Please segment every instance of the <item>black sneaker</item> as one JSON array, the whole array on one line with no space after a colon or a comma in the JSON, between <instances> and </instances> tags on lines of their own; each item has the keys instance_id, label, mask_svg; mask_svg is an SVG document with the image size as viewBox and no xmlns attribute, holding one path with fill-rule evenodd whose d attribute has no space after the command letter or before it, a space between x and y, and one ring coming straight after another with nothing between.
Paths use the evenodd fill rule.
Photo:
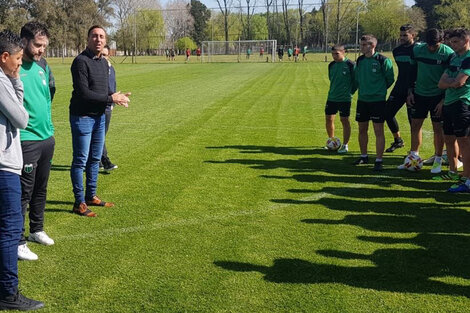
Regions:
<instances>
[{"instance_id":1,"label":"black sneaker","mask_svg":"<svg viewBox=\"0 0 470 313\"><path fill-rule=\"evenodd\" d=\"M361 157L354 162L353 164L355 165L368 164L369 161L368 156L364 156L366 157Z\"/></svg>"},{"instance_id":2,"label":"black sneaker","mask_svg":"<svg viewBox=\"0 0 470 313\"><path fill-rule=\"evenodd\" d=\"M44 303L42 302L27 298L18 291L16 294L7 296L0 298L0 310L18 310L23 311L36 310L44 307Z\"/></svg>"},{"instance_id":3,"label":"black sneaker","mask_svg":"<svg viewBox=\"0 0 470 313\"><path fill-rule=\"evenodd\" d=\"M382 171L383 169L383 162L381 161L376 161L374 165L374 166L373 170L376 171Z\"/></svg>"},{"instance_id":4,"label":"black sneaker","mask_svg":"<svg viewBox=\"0 0 470 313\"><path fill-rule=\"evenodd\" d=\"M391 145L388 149L385 150L385 152L389 152L390 153L395 151L396 149L404 147L404 143L403 139L399 138L397 138Z\"/></svg>"},{"instance_id":5,"label":"black sneaker","mask_svg":"<svg viewBox=\"0 0 470 313\"><path fill-rule=\"evenodd\" d=\"M110 162L104 165L104 170L109 172L110 171L111 171L118 168L118 166Z\"/></svg>"}]
</instances>

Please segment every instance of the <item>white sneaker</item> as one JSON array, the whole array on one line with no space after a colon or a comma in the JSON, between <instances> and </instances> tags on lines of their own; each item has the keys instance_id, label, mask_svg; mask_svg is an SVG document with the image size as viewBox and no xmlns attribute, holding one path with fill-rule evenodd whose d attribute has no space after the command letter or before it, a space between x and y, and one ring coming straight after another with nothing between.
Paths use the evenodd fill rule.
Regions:
<instances>
[{"instance_id":1,"label":"white sneaker","mask_svg":"<svg viewBox=\"0 0 470 313\"><path fill-rule=\"evenodd\" d=\"M461 168L463 165L463 163L459 160L457 160L457 169Z\"/></svg>"},{"instance_id":2,"label":"white sneaker","mask_svg":"<svg viewBox=\"0 0 470 313\"><path fill-rule=\"evenodd\" d=\"M436 156L434 155L429 158L424 160L423 163L424 165L428 165L433 164Z\"/></svg>"},{"instance_id":3,"label":"white sneaker","mask_svg":"<svg viewBox=\"0 0 470 313\"><path fill-rule=\"evenodd\" d=\"M431 173L436 174L440 173L442 170L441 166L442 162L442 158L440 163L439 161L438 163L435 159L433 165L431 169Z\"/></svg>"},{"instance_id":4,"label":"white sneaker","mask_svg":"<svg viewBox=\"0 0 470 313\"><path fill-rule=\"evenodd\" d=\"M406 169L405 165L404 164L400 164L402 165L397 166L397 169L402 170Z\"/></svg>"},{"instance_id":5,"label":"white sneaker","mask_svg":"<svg viewBox=\"0 0 470 313\"><path fill-rule=\"evenodd\" d=\"M54 240L49 237L45 232L46 231L39 231L41 232L30 233L29 237L28 238L29 241L36 242L47 246L54 245Z\"/></svg>"},{"instance_id":6,"label":"white sneaker","mask_svg":"<svg viewBox=\"0 0 470 313\"><path fill-rule=\"evenodd\" d=\"M31 261L38 260L38 256L29 249L26 244L23 244L18 246L18 259L22 260L26 260Z\"/></svg>"}]
</instances>

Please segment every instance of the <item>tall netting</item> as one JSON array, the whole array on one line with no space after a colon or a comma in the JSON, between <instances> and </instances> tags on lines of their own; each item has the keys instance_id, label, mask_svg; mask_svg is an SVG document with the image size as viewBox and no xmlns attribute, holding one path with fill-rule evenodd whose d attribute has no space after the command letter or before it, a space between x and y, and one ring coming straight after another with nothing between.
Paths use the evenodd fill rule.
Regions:
<instances>
[{"instance_id":1,"label":"tall netting","mask_svg":"<svg viewBox=\"0 0 470 313\"><path fill-rule=\"evenodd\" d=\"M275 62L276 58L277 40L241 40L239 41L204 41L202 44L202 62Z\"/></svg>"}]
</instances>

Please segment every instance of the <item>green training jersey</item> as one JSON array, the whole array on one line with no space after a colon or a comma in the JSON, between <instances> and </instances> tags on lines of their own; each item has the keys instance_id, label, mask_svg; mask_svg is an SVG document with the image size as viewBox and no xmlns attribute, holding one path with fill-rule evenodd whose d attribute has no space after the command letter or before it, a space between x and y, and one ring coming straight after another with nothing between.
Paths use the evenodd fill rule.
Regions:
<instances>
[{"instance_id":1,"label":"green training jersey","mask_svg":"<svg viewBox=\"0 0 470 313\"><path fill-rule=\"evenodd\" d=\"M38 62L29 62L23 61L20 71L20 78L24 86L24 106L29 114L29 120L26 129L20 131L21 141L35 141L44 140L54 135L54 129L51 116L51 103L55 89L53 76L47 63L43 58Z\"/></svg>"},{"instance_id":2,"label":"green training jersey","mask_svg":"<svg viewBox=\"0 0 470 313\"><path fill-rule=\"evenodd\" d=\"M464 55L460 56L455 53L452 59L451 59L449 67L445 71L450 78L455 78L461 73L470 76L470 51L467 51ZM445 100L444 105L448 105L460 100L470 106L470 83L468 77L464 86L457 88L450 88L446 89L445 94Z\"/></svg>"},{"instance_id":3,"label":"green training jersey","mask_svg":"<svg viewBox=\"0 0 470 313\"><path fill-rule=\"evenodd\" d=\"M369 57L362 55L358 58L355 71L355 81L358 91L358 98L360 101L373 102L385 101L387 93L387 89L394 83L394 77L393 66L390 59L376 52L373 56Z\"/></svg>"},{"instance_id":4,"label":"green training jersey","mask_svg":"<svg viewBox=\"0 0 470 313\"><path fill-rule=\"evenodd\" d=\"M341 62L331 62L328 67L328 71L330 83L330 87L328 95L328 101L339 102L350 102L352 97L353 90L354 84L354 71L355 63L346 58Z\"/></svg>"},{"instance_id":5,"label":"green training jersey","mask_svg":"<svg viewBox=\"0 0 470 313\"><path fill-rule=\"evenodd\" d=\"M448 65L453 54L453 50L448 46L444 44L440 44L438 50L433 53L429 52L427 43L422 45L416 46L415 45L411 59L411 64L417 64L417 71L416 78L415 93L422 96L435 96L442 95L444 91L438 88L438 83L441 77Z\"/></svg>"}]
</instances>

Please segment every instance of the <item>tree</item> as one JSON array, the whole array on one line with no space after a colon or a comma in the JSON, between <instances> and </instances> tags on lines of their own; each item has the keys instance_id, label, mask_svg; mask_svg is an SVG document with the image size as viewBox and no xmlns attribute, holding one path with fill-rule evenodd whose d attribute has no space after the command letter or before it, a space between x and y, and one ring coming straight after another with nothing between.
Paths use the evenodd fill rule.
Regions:
<instances>
[{"instance_id":1,"label":"tree","mask_svg":"<svg viewBox=\"0 0 470 313\"><path fill-rule=\"evenodd\" d=\"M395 41L399 34L399 27L407 22L407 18L404 12L406 12L403 0L369 0L368 2L367 11L363 14L363 18L361 20L361 24L365 32L373 34L376 36L380 43Z\"/></svg>"},{"instance_id":2,"label":"tree","mask_svg":"<svg viewBox=\"0 0 470 313\"><path fill-rule=\"evenodd\" d=\"M425 16L423 11L419 7L413 6L415 7L407 8L406 13L406 14L408 18L408 23L412 24L417 32L421 32L425 30L427 27L426 20L426 16Z\"/></svg>"},{"instance_id":3,"label":"tree","mask_svg":"<svg viewBox=\"0 0 470 313\"><path fill-rule=\"evenodd\" d=\"M239 0L240 14L240 19L242 26L242 39L249 40L253 39L253 36L251 26L251 20L254 13L254 11L256 4L256 0L244 0L245 2L246 14L243 14L242 5L242 0Z\"/></svg>"},{"instance_id":4,"label":"tree","mask_svg":"<svg viewBox=\"0 0 470 313\"><path fill-rule=\"evenodd\" d=\"M192 17L194 22L194 26L191 35L192 39L199 45L200 45L202 41L207 40L207 28L208 22L211 17L211 12L203 3L198 0L191 0L190 7L190 13Z\"/></svg>"},{"instance_id":5,"label":"tree","mask_svg":"<svg viewBox=\"0 0 470 313\"><path fill-rule=\"evenodd\" d=\"M182 51L188 48L191 50L193 50L197 48L197 46L195 42L189 37L182 37L177 40L175 44L175 48L181 51Z\"/></svg>"},{"instance_id":6,"label":"tree","mask_svg":"<svg viewBox=\"0 0 470 313\"><path fill-rule=\"evenodd\" d=\"M426 18L426 22L428 27L431 28L437 27L438 22L437 21L437 16L435 12L435 6L439 5L441 4L441 0L415 0L415 6L422 9L424 13Z\"/></svg>"},{"instance_id":7,"label":"tree","mask_svg":"<svg viewBox=\"0 0 470 313\"><path fill-rule=\"evenodd\" d=\"M187 2L184 0L174 0L167 3L166 9L164 12L164 19L168 37L172 43L180 38L188 36L193 32L193 27L194 21L192 15L189 13L190 9L187 5Z\"/></svg>"},{"instance_id":8,"label":"tree","mask_svg":"<svg viewBox=\"0 0 470 313\"><path fill-rule=\"evenodd\" d=\"M137 41L137 51L145 51L149 55L151 54L151 50L157 49L164 40L164 23L162 15L160 10L144 9L136 12L137 16L136 17L137 29L138 35L136 39Z\"/></svg>"},{"instance_id":9,"label":"tree","mask_svg":"<svg viewBox=\"0 0 470 313\"><path fill-rule=\"evenodd\" d=\"M232 0L216 0L220 11L224 19L224 33L225 41L229 40L229 24L228 18L232 4ZM228 53L229 49L228 43L227 43L225 49L226 47L226 53Z\"/></svg>"},{"instance_id":10,"label":"tree","mask_svg":"<svg viewBox=\"0 0 470 313\"><path fill-rule=\"evenodd\" d=\"M443 29L447 29L455 27L459 27L470 24L470 0L443 0L441 5L435 7L435 14L437 17L438 22L438 26Z\"/></svg>"}]
</instances>

